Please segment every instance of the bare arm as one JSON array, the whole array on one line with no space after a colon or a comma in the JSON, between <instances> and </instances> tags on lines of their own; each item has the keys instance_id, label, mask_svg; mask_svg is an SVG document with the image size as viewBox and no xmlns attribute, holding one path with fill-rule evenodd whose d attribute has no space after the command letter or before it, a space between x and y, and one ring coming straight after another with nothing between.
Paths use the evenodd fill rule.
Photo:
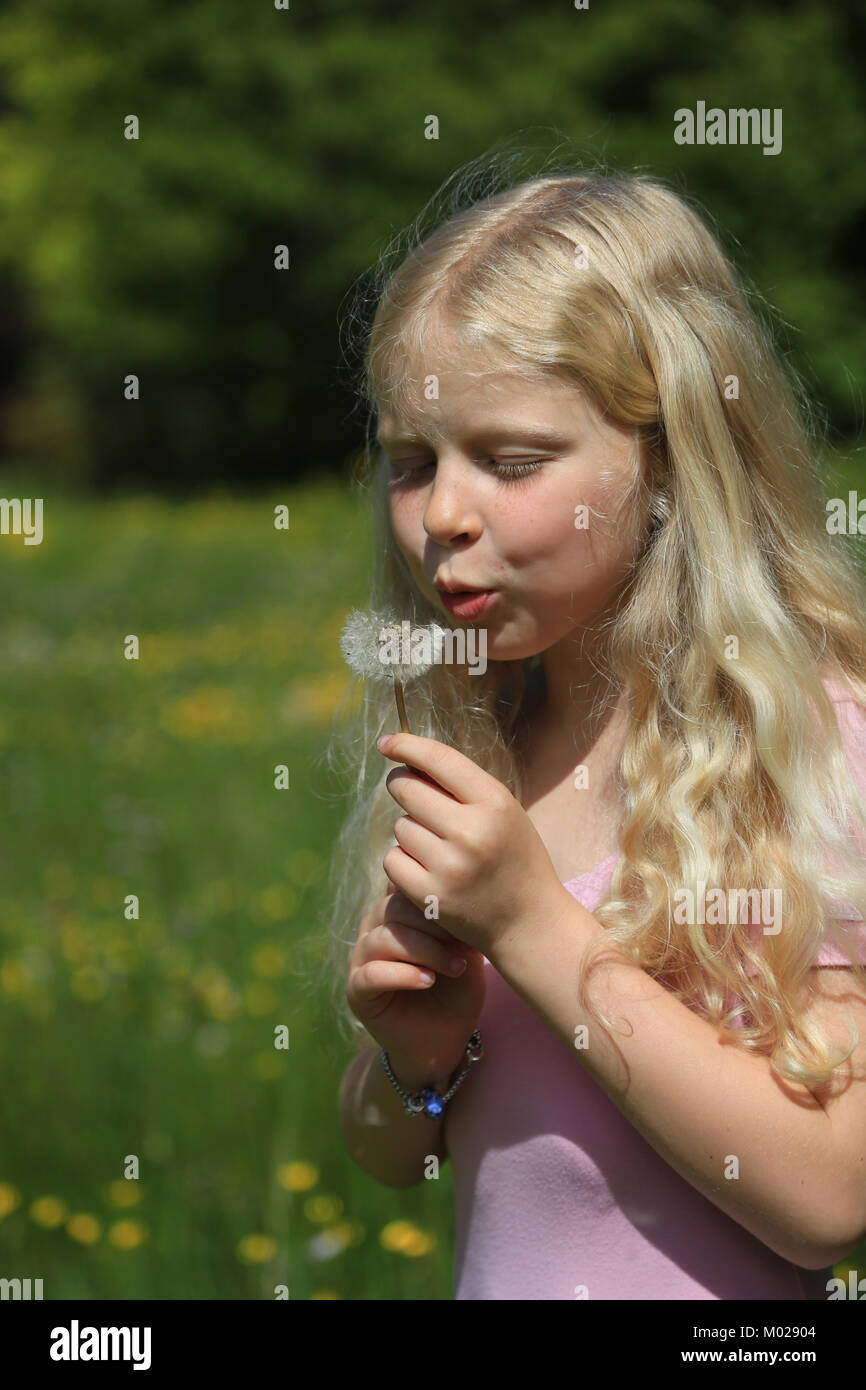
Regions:
<instances>
[{"instance_id":1,"label":"bare arm","mask_svg":"<svg viewBox=\"0 0 866 1390\"><path fill-rule=\"evenodd\" d=\"M436 1155L442 1164L446 1158L443 1140L443 1117L433 1120L425 1114L407 1116L400 1097L386 1075L377 1049L364 1048L351 1062L342 1079L339 1096L341 1128L348 1151L358 1166L384 1185L403 1188L415 1185L424 1178L425 1165L430 1155ZM450 1079L440 1078L432 1082L401 1070L399 1060L390 1056L392 1067L403 1090L411 1093L431 1083L444 1095Z\"/></svg>"},{"instance_id":2,"label":"bare arm","mask_svg":"<svg viewBox=\"0 0 866 1390\"><path fill-rule=\"evenodd\" d=\"M611 1034L580 1006L575 985L579 960L589 940L605 929L563 888L568 900L554 919L534 921L499 945L494 963L498 971L563 1041L624 1115L669 1165L711 1202L784 1259L809 1270L831 1266L858 1245L864 1234L864 1167L866 1100L864 1082L866 998L846 993L847 1013L860 1028L861 1044L851 1058L861 1077L840 1096L825 1103L804 1086L784 1083L771 1071L769 1058L721 1044L716 1030L619 951L614 962L591 969L587 979L587 995L624 1031ZM575 1027L586 1024L588 1048L575 1048ZM847 1028L835 1031L841 1051L847 1050ZM737 1156L738 1177L728 1176L730 1155Z\"/></svg>"}]
</instances>

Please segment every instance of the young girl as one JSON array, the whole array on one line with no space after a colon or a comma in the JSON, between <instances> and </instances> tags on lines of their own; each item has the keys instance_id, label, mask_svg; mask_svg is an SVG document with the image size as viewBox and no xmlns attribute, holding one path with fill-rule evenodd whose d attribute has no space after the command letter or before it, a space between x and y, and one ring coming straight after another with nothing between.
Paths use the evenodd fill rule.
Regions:
<instances>
[{"instance_id":1,"label":"young girl","mask_svg":"<svg viewBox=\"0 0 866 1390\"><path fill-rule=\"evenodd\" d=\"M380 284L365 364L379 447L366 451L377 544L370 605L486 635L487 671L447 661L405 691L410 727L380 753L376 739L397 724L391 683L366 685L360 728L349 745L357 772L355 802L335 849L330 971L361 1049L340 1086L341 1126L352 1157L389 1186L413 1185L451 1161L456 1199L455 1299L826 1299L833 1269L866 1235L866 835L866 600L847 538L830 530L807 410L788 381L716 237L686 200L653 178L564 172L526 180L450 213ZM428 1111L410 1110L423 1087Z\"/></svg>"}]
</instances>

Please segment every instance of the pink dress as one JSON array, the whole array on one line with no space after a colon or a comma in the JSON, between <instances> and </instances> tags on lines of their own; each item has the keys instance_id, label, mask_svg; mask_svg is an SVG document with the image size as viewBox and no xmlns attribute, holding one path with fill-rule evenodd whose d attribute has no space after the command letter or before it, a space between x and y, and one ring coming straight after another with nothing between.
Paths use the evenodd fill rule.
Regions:
<instances>
[{"instance_id":1,"label":"pink dress","mask_svg":"<svg viewBox=\"0 0 866 1390\"><path fill-rule=\"evenodd\" d=\"M486 960L486 996L479 1022L485 1053L445 1109L445 1140L453 1171L456 1231L454 1294L455 1300L713 1300L824 1300L832 1269L811 1271L787 1262L720 1210L670 1167L623 1115L556 1035ZM866 720L856 705L832 689L854 778L866 791ZM614 855L565 886L590 913L607 892L618 855ZM858 958L866 962L866 925L850 913L844 930L858 945ZM845 964L845 957L827 943L817 953L815 965Z\"/></svg>"}]
</instances>

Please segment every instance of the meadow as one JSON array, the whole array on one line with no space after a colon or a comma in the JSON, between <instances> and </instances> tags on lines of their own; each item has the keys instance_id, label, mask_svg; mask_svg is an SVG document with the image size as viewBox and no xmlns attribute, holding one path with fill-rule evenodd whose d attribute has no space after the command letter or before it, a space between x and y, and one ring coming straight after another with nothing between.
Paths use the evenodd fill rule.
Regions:
<instances>
[{"instance_id":1,"label":"meadow","mask_svg":"<svg viewBox=\"0 0 866 1390\"><path fill-rule=\"evenodd\" d=\"M309 978L323 944L317 930L325 902L327 856L338 826L341 802L322 758L351 683L337 644L347 610L364 602L369 554L364 517L344 487L329 482L256 498L217 493L185 504L141 496L108 502L46 495L42 545L1 537L0 762L6 815L0 850L0 1065L4 1077L0 1153L0 1277L42 1278L45 1299L272 1299L283 1284L290 1299L450 1299L454 1232L451 1173L408 1190L385 1189L358 1169L345 1152L338 1124L337 1090L351 1054ZM274 507L290 504L289 530L274 529ZM289 789L274 788L274 767L289 767ZM274 1029L289 1028L289 1049L274 1048ZM138 638L138 659L126 659L130 635Z\"/></svg>"},{"instance_id":2,"label":"meadow","mask_svg":"<svg viewBox=\"0 0 866 1390\"><path fill-rule=\"evenodd\" d=\"M363 600L367 554L360 510L343 489L328 485L252 501L222 494L182 506L142 496L106 504L46 497L43 544L2 537L0 757L6 808L0 896L0 1063L5 1081L0 1156L0 1276L43 1278L45 1298L258 1299L286 1284L290 1299L450 1298L452 1254L451 1177L401 1192L378 1185L351 1163L338 1127L337 1089L351 1054L311 983L328 853L339 819L338 789L321 760L335 714L352 684L337 645L346 610ZM274 507L289 502L289 530L274 529ZM289 768L289 789L275 789L274 767ZM289 1029L288 1050L273 1046L279 1024ZM139 659L125 659L129 636L138 637Z\"/></svg>"}]
</instances>

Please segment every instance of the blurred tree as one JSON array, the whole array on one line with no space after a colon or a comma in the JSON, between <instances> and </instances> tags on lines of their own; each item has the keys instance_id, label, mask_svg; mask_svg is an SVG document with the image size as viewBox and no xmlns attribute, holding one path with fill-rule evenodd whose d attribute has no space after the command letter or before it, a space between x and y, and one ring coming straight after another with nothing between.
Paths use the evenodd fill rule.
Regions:
<instances>
[{"instance_id":1,"label":"blurred tree","mask_svg":"<svg viewBox=\"0 0 866 1390\"><path fill-rule=\"evenodd\" d=\"M521 0L442 1L433 8L376 0L335 0L324 8L241 6L234 0L138 0L133 8L108 0L12 0L0 21L0 440L6 457L33 459L58 479L190 489L218 478L249 486L341 466L364 432L340 353L338 321L349 288L455 167L528 126L572 139L589 160L659 174L707 209L746 277L781 315L781 343L844 436L861 425L857 377L866 355L866 290L860 248L866 213L862 172L865 125L860 71L864 21L855 4L822 7L809 0L754 6L739 0L718 7L701 0L626 0L582 10L545 0L530 7ZM766 157L758 146L678 146L673 141L674 111L697 103L783 109L783 150ZM123 401L123 378L140 376L141 401ZM141 121L138 141L124 139L124 120L132 113ZM289 246L290 270L274 269L274 246ZM424 139L425 116L439 116L440 140Z\"/></svg>"}]
</instances>

